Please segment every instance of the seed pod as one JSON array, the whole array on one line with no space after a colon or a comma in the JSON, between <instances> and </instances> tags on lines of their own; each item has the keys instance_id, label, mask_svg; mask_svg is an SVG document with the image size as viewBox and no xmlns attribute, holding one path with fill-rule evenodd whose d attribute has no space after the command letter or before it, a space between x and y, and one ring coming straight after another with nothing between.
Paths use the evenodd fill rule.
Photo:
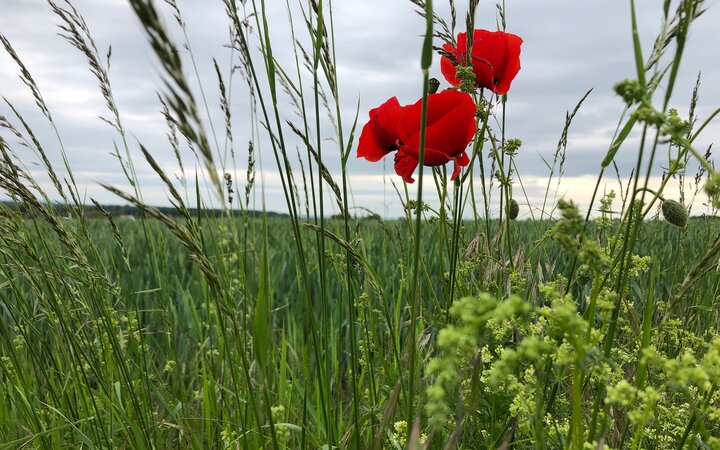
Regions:
<instances>
[{"instance_id":1,"label":"seed pod","mask_svg":"<svg viewBox=\"0 0 720 450\"><path fill-rule=\"evenodd\" d=\"M686 226L688 218L688 214L686 208L678 202L673 200L665 200L662 204L662 214L666 221L675 226L682 228Z\"/></svg>"},{"instance_id":2,"label":"seed pod","mask_svg":"<svg viewBox=\"0 0 720 450\"><path fill-rule=\"evenodd\" d=\"M513 199L511 199L510 202L508 212L508 216L510 220L514 220L518 217L519 213L519 206L517 202Z\"/></svg>"},{"instance_id":3,"label":"seed pod","mask_svg":"<svg viewBox=\"0 0 720 450\"><path fill-rule=\"evenodd\" d=\"M439 80L435 78L430 78L428 82L429 88L428 87L429 91L430 94L434 94L438 91L440 84Z\"/></svg>"}]
</instances>

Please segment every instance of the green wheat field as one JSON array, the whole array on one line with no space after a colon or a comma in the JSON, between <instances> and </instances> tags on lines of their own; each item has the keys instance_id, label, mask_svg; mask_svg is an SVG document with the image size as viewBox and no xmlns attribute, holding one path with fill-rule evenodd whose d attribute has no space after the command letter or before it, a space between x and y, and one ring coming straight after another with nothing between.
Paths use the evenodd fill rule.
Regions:
<instances>
[{"instance_id":1,"label":"green wheat field","mask_svg":"<svg viewBox=\"0 0 720 450\"><path fill-rule=\"evenodd\" d=\"M481 30L475 24L478 0L463 2L461 15L452 0L448 18L435 14L432 0L410 0L408 8L422 15L424 44L417 49L417 103L403 106L387 91L387 102L368 112L339 102L341 86L331 0L299 0L303 15L281 23L267 21L264 0L223 0L237 71L215 65L218 84L197 86L195 59L185 28L181 6L174 1L128 0L153 50L164 83L157 87L168 138L164 149L149 148L134 139L113 96L110 52L98 48L80 10L68 2L49 2L64 39L85 57L107 107L103 120L114 130L116 169L127 181L121 186L99 182L117 207L84 196L43 92L11 41L0 33L3 46L41 114L42 124L26 120L8 97L0 111L0 403L0 449L560 449L720 449L720 173L715 170L711 148L696 148L695 141L720 112L697 115L701 86L675 85L694 22L711 6L700 0L657 1L664 19L651 46L641 45L633 0L627 4L628 41L634 56L633 79L615 81L616 102L625 106L613 138L598 158L594 195L582 211L572 201L552 199L554 186L563 176L573 118L588 96L571 105L554 154L547 159L548 184L544 202L530 202L515 161L523 157L523 143L505 134L505 107L513 101L511 81L521 68L520 37L507 33L504 0L497 5L496 30ZM358 157L386 163L402 211L397 218L383 217L352 201L352 162ZM296 38L295 65L283 66L273 57L273 29L290 25ZM232 95L251 98L251 141L232 135ZM165 208L146 203L137 167L150 167L167 195ZM281 193L263 192L257 152L281 179ZM210 124L206 96L219 97L225 123ZM673 109L675 89L692 93L689 112ZM268 195L282 196L287 207L280 213L262 207ZM277 107L279 97L290 97L299 114L291 116ZM182 174L158 162L161 152L172 153ZM633 155L634 166L618 172L617 153ZM49 126L57 138L41 142L34 128ZM442 90L427 69L442 66ZM654 174L662 174L661 185L649 183Z\"/></svg>"}]
</instances>

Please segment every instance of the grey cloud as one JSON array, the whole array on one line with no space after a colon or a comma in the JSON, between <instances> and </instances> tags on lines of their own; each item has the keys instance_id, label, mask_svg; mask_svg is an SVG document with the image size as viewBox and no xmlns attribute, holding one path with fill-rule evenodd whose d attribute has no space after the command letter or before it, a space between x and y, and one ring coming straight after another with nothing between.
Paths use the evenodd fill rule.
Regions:
<instances>
[{"instance_id":1,"label":"grey cloud","mask_svg":"<svg viewBox=\"0 0 720 450\"><path fill-rule=\"evenodd\" d=\"M548 175L541 157L551 158L563 127L565 114L590 87L595 89L575 119L570 131L566 165L566 177L596 174L622 110L622 103L612 92L613 83L634 75L627 6L624 2L556 0L518 0L508 4L508 31L523 36L522 70L514 82L508 105L508 136L524 140L517 162L522 175L536 176ZM108 153L118 136L95 116L107 114L103 99L82 55L57 36L57 21L42 0L9 0L11 4L0 18L0 32L7 35L36 78L57 120L73 166L91 191L98 180L121 183L119 165ZM408 1L367 0L333 2L344 131L347 139L358 98L360 102L356 142L369 110L395 95L404 103L412 103L421 96L419 61L423 22ZM162 191L138 151L135 138L151 149L160 163L173 170L177 165L165 137L166 130L155 93L161 86L160 69L131 10L124 0L79 0L74 3L86 19L102 55L112 45L111 82L122 117L131 134L130 147L145 185L153 192L147 196L162 203ZM225 72L229 66L228 25L221 2L179 0L215 127L221 136L225 124L218 102L219 94L211 57L215 57ZM699 111L706 117L720 102L720 68L718 55L716 23L720 22L720 10L715 5L696 23L678 81L678 93L673 102L684 115L697 72L704 71ZM39 128L42 142L55 142L5 54L0 52L0 92L21 107L22 113ZM247 86L237 75L233 80L233 121L238 175L242 179L251 132ZM267 2L275 56L281 65L294 71L294 58L285 2ZM352 176L383 175L383 166L351 158L349 169L357 203L369 202L382 212L382 202L396 196L389 183L389 196L367 191L361 182L354 182ZM257 142L268 177L268 208L284 210L284 200L277 190L274 163L267 138ZM640 26L647 54L660 22L658 2L638 2ZM323 116L322 133L327 166L336 173L339 168L337 145L327 140L334 132ZM493 2L481 2L476 25L485 28L495 27L495 8ZM296 6L292 7L296 35L308 46L303 21ZM278 105L282 118L298 121L287 98L283 94ZM618 153L618 163L624 167L634 165L633 146ZM183 38L167 7L158 2L167 16L166 24L178 41ZM400 184L389 156L383 165L389 178ZM712 125L703 147L719 137L718 125ZM291 156L300 142L285 129ZM438 14L449 19L447 3L437 2ZM190 80L196 80L185 51L186 71ZM458 32L464 28L464 10L458 10ZM436 58L430 74L442 80ZM183 154L191 167L195 159L186 149ZM306 91L310 89L311 76L303 73ZM397 216L397 201L389 209ZM59 161L59 153L53 153L53 162Z\"/></svg>"}]
</instances>

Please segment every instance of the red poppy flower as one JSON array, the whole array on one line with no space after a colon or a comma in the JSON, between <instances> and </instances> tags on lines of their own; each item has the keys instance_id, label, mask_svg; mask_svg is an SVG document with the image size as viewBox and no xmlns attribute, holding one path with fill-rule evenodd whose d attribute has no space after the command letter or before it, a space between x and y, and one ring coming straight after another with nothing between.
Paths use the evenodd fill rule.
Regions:
<instances>
[{"instance_id":1,"label":"red poppy flower","mask_svg":"<svg viewBox=\"0 0 720 450\"><path fill-rule=\"evenodd\" d=\"M370 119L363 129L359 141L357 155L375 163L392 151L397 151L394 159L396 173L409 183L415 182L411 176L418 164L422 99L412 105L400 106L396 98L393 97L379 107L370 111ZM424 166L439 166L454 160L455 166L451 179L455 179L460 174L460 168L468 165L469 159L465 150L476 132L475 117L476 106L470 95L452 89L428 96Z\"/></svg>"},{"instance_id":2,"label":"red poppy flower","mask_svg":"<svg viewBox=\"0 0 720 450\"><path fill-rule=\"evenodd\" d=\"M523 41L519 36L501 31L492 32L487 30L474 29L470 61L466 61L467 38L465 33L459 33L457 37L457 49L446 43L442 48L454 56L459 64L472 64L476 82L479 87L486 88L502 96L507 93L514 78L520 70L520 47ZM441 59L441 71L443 75L450 84L456 86L461 82L456 77L456 67L450 59L444 55Z\"/></svg>"},{"instance_id":3,"label":"red poppy flower","mask_svg":"<svg viewBox=\"0 0 720 450\"><path fill-rule=\"evenodd\" d=\"M470 95L456 90L446 90L440 93L429 95L428 102L425 143L424 166L439 166L454 160L455 166L451 177L452 181L459 175L461 168L470 164L466 149L476 132L475 114L476 106ZM422 99L405 108L398 124L398 137L399 149L395 157L395 171L408 183L414 182L412 175L418 164Z\"/></svg>"}]
</instances>

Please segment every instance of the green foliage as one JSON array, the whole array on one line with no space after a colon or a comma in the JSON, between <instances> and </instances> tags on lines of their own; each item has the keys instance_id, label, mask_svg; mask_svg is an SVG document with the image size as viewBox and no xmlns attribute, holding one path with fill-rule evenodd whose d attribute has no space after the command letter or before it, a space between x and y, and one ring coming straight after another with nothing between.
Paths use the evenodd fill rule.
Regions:
<instances>
[{"instance_id":1,"label":"green foliage","mask_svg":"<svg viewBox=\"0 0 720 450\"><path fill-rule=\"evenodd\" d=\"M167 191L170 208L156 208L144 202L123 123L112 95L111 78L78 11L54 6L68 41L86 55L111 114L117 161L131 191L102 185L133 207L85 206L59 139L57 143L68 173L58 176L31 127L7 101L19 124L0 115L0 150L0 193L11 200L0 205L0 448L434 448L720 448L720 320L718 316L720 225L715 214L690 218L684 204L663 198L670 182L683 176L692 159L703 167L694 181L699 195L703 179L710 206L719 207L720 179L709 159L693 149L695 115L684 121L668 104L690 24L702 12L702 0L678 2L674 16L665 2L663 29L645 62L631 2L636 77L614 87L628 108L601 163L593 200L585 207L561 198L555 209L548 203L551 183L563 174L571 122L589 92L568 115L554 157L542 206L526 191L515 161L522 156L520 139L506 139L505 119L507 99L476 90L473 67L456 67L461 87L476 99L478 127L467 168L451 183L445 166L432 168L435 193L397 189L406 217L384 221L375 213L356 218L346 162L353 152L358 116L346 117L341 102L331 10L326 2L302 3L302 22L288 12L295 59L288 64L276 51L264 2L224 1L233 36L228 46L240 63L225 76L216 64L226 136L206 131L204 116L212 117L202 85L196 95L184 68L197 68L189 41L175 45L152 1L130 1L160 61L165 81L161 98L170 143L182 174L172 174L140 143L139 152ZM235 176L229 81L240 72L249 89L236 89L255 107L252 128L268 142L288 210L285 216L249 209L264 200L255 185L255 133L248 147L244 199L234 199L240 182ZM641 131L633 177L621 183L620 195L598 192L605 172L634 130ZM428 79L434 36L455 36L455 16L449 24L434 13L431 1L413 1L427 22L422 57L426 94L439 84ZM56 125L36 83L7 39L0 39L52 129ZM17 146L30 146L51 183L43 183L18 156ZM207 172L186 172L179 147L186 144ZM223 203L216 210L202 206L205 175ZM666 175L659 186L649 186L663 147L667 147ZM299 138L300 174L292 163L290 134ZM180 9L174 0L166 1L187 40ZM297 109L297 118L278 109L285 95ZM518 221L518 199L527 204L528 220ZM651 216L659 200L666 223ZM653 99L659 85L666 98L659 106ZM498 5L498 23L505 27L505 11ZM218 144L224 136L232 158Z\"/></svg>"},{"instance_id":2,"label":"green foliage","mask_svg":"<svg viewBox=\"0 0 720 450\"><path fill-rule=\"evenodd\" d=\"M644 87L637 80L633 79L631 80L625 80L616 84L614 87L615 92L629 105L642 102L646 94Z\"/></svg>"}]
</instances>

